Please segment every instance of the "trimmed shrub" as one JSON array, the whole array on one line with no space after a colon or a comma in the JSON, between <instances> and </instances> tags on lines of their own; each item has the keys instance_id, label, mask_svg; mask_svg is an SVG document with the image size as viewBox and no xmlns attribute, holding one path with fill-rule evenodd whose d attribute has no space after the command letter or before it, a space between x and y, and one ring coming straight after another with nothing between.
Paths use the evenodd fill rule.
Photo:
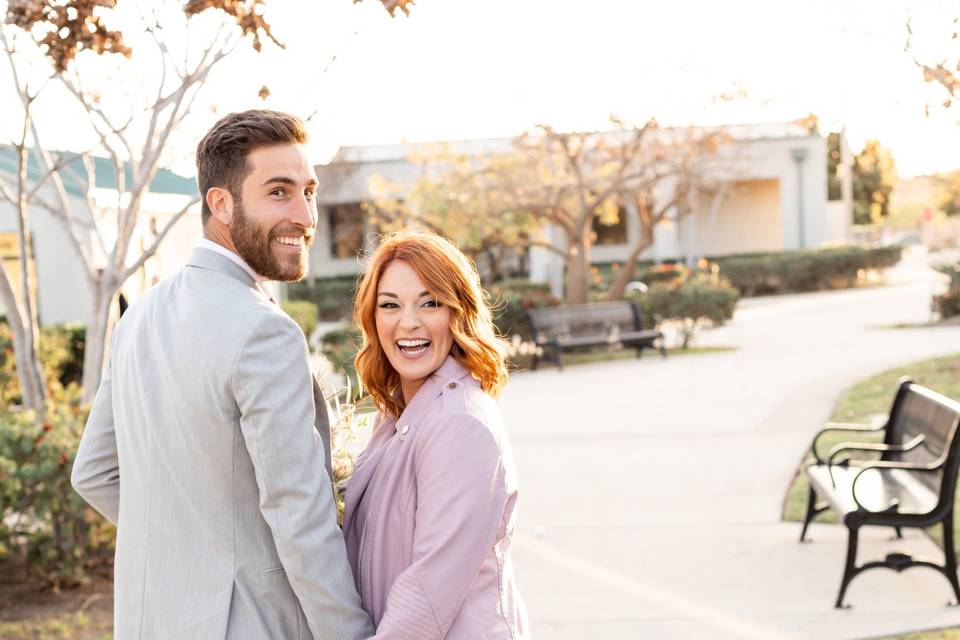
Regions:
<instances>
[{"instance_id":1,"label":"trimmed shrub","mask_svg":"<svg viewBox=\"0 0 960 640\"><path fill-rule=\"evenodd\" d=\"M678 284L664 283L654 283L645 294L633 294L632 299L638 304L645 327L651 328L664 321L678 321L683 339L682 348L687 348L697 330L706 325L720 325L732 318L740 293L725 279L714 273L698 273Z\"/></svg>"},{"instance_id":2,"label":"trimmed shrub","mask_svg":"<svg viewBox=\"0 0 960 640\"><path fill-rule=\"evenodd\" d=\"M932 302L933 309L942 318L947 318L960 316L960 264L955 265L941 265L934 267L937 271L948 276L950 280L947 291L943 294L934 296Z\"/></svg>"},{"instance_id":3,"label":"trimmed shrub","mask_svg":"<svg viewBox=\"0 0 960 640\"><path fill-rule=\"evenodd\" d=\"M720 272L745 296L842 288L854 286L864 271L885 269L896 264L900 259L902 247L861 248L852 246L834 248L761 254L748 254L716 258L714 262L719 266Z\"/></svg>"},{"instance_id":4,"label":"trimmed shrub","mask_svg":"<svg viewBox=\"0 0 960 640\"><path fill-rule=\"evenodd\" d=\"M114 528L96 513L73 491L70 482L73 460L87 414L87 408L80 405L79 388L73 387L72 393L57 392L46 413L40 414L30 411L0 412L0 563L11 568L25 569L31 575L55 587L83 582L92 562L108 562L114 539Z\"/></svg>"},{"instance_id":5,"label":"trimmed shrub","mask_svg":"<svg viewBox=\"0 0 960 640\"><path fill-rule=\"evenodd\" d=\"M357 276L350 275L325 278L320 278L287 284L287 290L288 300L302 300L311 302L317 306L319 320L327 321L348 320L352 318L354 301L359 280Z\"/></svg>"},{"instance_id":6,"label":"trimmed shrub","mask_svg":"<svg viewBox=\"0 0 960 640\"><path fill-rule=\"evenodd\" d=\"M287 300L282 305L283 309L300 327L308 339L316 328L318 321L318 311L317 307L314 303L303 300Z\"/></svg>"}]
</instances>

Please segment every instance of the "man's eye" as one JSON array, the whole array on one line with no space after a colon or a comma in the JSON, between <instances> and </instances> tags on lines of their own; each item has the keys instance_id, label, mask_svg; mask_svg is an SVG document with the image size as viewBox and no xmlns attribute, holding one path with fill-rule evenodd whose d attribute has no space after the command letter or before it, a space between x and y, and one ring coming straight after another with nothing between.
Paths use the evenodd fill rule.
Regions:
<instances>
[{"instance_id":1,"label":"man's eye","mask_svg":"<svg viewBox=\"0 0 960 640\"><path fill-rule=\"evenodd\" d=\"M270 195L275 196L283 196L285 192L283 188L278 188L271 191Z\"/></svg>"},{"instance_id":2,"label":"man's eye","mask_svg":"<svg viewBox=\"0 0 960 640\"><path fill-rule=\"evenodd\" d=\"M315 196L315 192L309 190L305 192L306 199L309 200L313 200Z\"/></svg>"}]
</instances>

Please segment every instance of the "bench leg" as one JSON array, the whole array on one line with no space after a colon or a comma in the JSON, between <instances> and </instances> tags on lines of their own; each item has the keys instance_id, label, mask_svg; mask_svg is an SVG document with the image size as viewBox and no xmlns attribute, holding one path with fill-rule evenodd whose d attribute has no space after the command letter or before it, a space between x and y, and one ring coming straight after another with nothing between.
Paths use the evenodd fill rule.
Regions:
<instances>
[{"instance_id":1,"label":"bench leg","mask_svg":"<svg viewBox=\"0 0 960 640\"><path fill-rule=\"evenodd\" d=\"M532 360L531 365L531 370L536 370L538 366L539 360L539 355L534 351Z\"/></svg>"},{"instance_id":2,"label":"bench leg","mask_svg":"<svg viewBox=\"0 0 960 640\"><path fill-rule=\"evenodd\" d=\"M559 348L555 348L555 361L559 371L563 371L562 358L561 360L562 350Z\"/></svg>"},{"instance_id":3,"label":"bench leg","mask_svg":"<svg viewBox=\"0 0 960 640\"><path fill-rule=\"evenodd\" d=\"M944 572L953 589L956 600L955 604L960 604L960 582L958 582L957 567L953 529L953 517L951 513L942 523L942 527L945 561Z\"/></svg>"},{"instance_id":4,"label":"bench leg","mask_svg":"<svg viewBox=\"0 0 960 640\"><path fill-rule=\"evenodd\" d=\"M816 493L812 487L808 487L808 503L799 541L804 542L806 541L805 536L809 525L818 513L822 512L823 509L817 509L817 497Z\"/></svg>"},{"instance_id":5,"label":"bench leg","mask_svg":"<svg viewBox=\"0 0 960 640\"><path fill-rule=\"evenodd\" d=\"M856 557L858 538L858 527L851 527L849 533L847 555L843 576L838 596L835 604L835 608L845 608L843 602L845 593L852 579L858 572L856 565Z\"/></svg>"},{"instance_id":6,"label":"bench leg","mask_svg":"<svg viewBox=\"0 0 960 640\"><path fill-rule=\"evenodd\" d=\"M901 527L896 526L898 527L894 527L895 531L895 538L898 539L903 539L901 528Z\"/></svg>"},{"instance_id":7,"label":"bench leg","mask_svg":"<svg viewBox=\"0 0 960 640\"><path fill-rule=\"evenodd\" d=\"M636 352L636 356L638 359L642 358L643 350L644 346L642 346L635 348Z\"/></svg>"}]
</instances>

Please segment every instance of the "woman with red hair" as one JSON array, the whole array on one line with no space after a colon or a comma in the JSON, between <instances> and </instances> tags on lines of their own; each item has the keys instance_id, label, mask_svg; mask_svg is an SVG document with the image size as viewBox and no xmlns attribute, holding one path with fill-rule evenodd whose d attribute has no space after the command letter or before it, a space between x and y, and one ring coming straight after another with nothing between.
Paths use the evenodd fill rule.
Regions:
<instances>
[{"instance_id":1,"label":"woman with red hair","mask_svg":"<svg viewBox=\"0 0 960 640\"><path fill-rule=\"evenodd\" d=\"M356 316L363 334L363 345L356 359L356 370L379 410L370 444L359 458L347 489L344 530L348 553L364 608L370 613L377 628L376 638L427 640L447 638L521 639L529 637L526 612L514 580L511 549L515 529L517 484L513 459L496 399L507 380L504 343L496 336L491 313L475 267L452 243L434 234L407 231L387 237L372 255L357 295Z\"/></svg>"}]
</instances>

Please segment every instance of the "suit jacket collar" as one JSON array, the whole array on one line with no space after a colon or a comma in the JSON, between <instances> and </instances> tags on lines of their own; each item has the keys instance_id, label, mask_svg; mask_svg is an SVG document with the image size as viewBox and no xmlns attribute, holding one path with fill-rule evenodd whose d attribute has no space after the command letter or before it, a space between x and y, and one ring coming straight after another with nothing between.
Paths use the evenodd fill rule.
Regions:
<instances>
[{"instance_id":1,"label":"suit jacket collar","mask_svg":"<svg viewBox=\"0 0 960 640\"><path fill-rule=\"evenodd\" d=\"M214 251L208 249L197 247L192 253L190 258L187 263L188 266L220 272L230 276L258 290L259 288L253 277L240 266L228 258Z\"/></svg>"}]
</instances>

